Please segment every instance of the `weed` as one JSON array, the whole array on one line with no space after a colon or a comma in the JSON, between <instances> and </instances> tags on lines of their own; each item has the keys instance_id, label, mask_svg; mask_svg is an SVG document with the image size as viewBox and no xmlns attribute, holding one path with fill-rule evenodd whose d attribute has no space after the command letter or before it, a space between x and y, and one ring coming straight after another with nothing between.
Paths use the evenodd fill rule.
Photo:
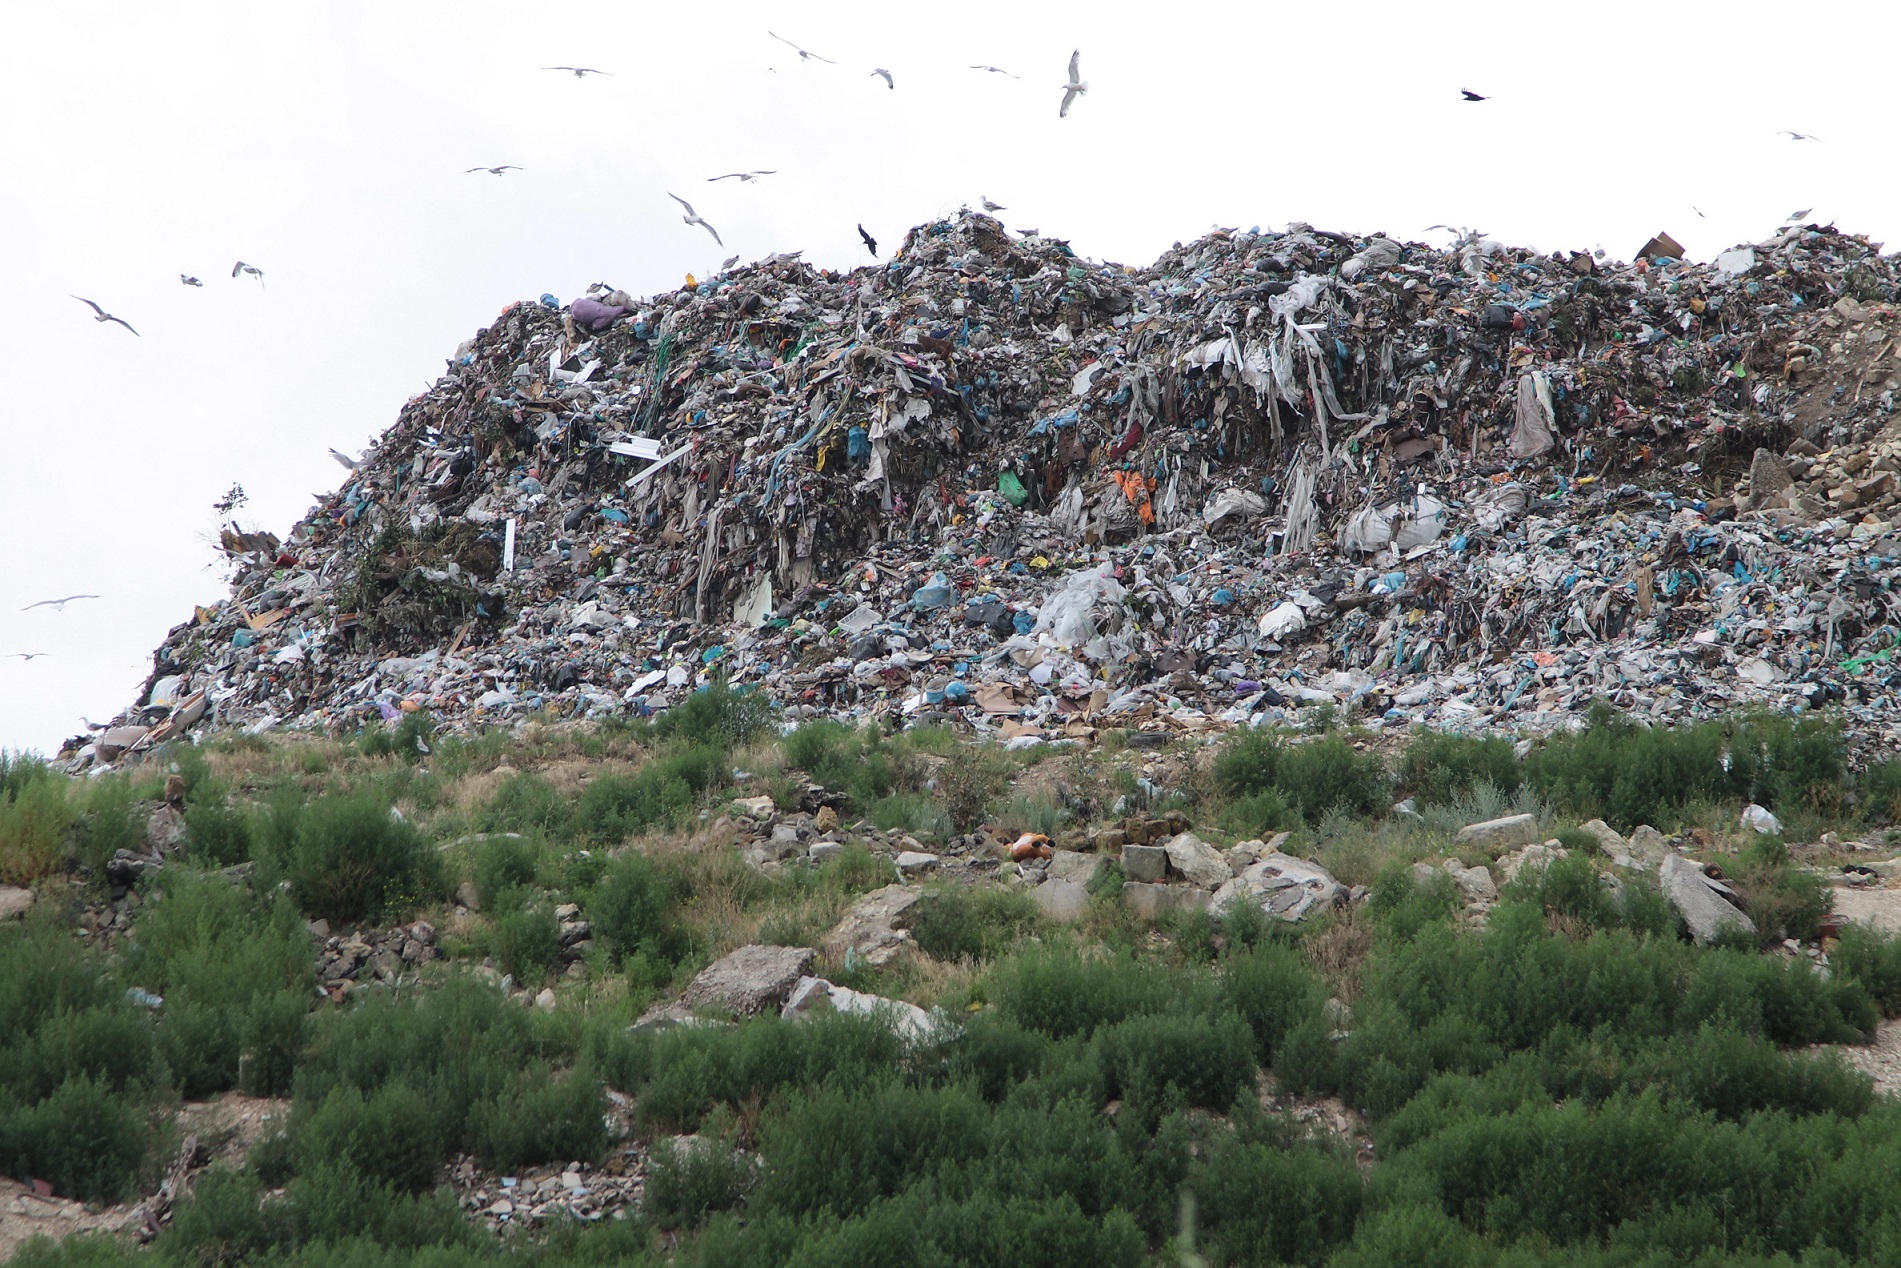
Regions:
<instances>
[{"instance_id":1,"label":"weed","mask_svg":"<svg viewBox=\"0 0 1901 1268\"><path fill-rule=\"evenodd\" d=\"M938 959L988 959L1018 940L1038 923L1038 907L1026 893L1006 890L948 887L922 897L910 910L910 929L919 948Z\"/></svg>"},{"instance_id":2,"label":"weed","mask_svg":"<svg viewBox=\"0 0 1901 1268\"><path fill-rule=\"evenodd\" d=\"M281 821L288 811L288 832L279 827L277 837L289 836L289 844L281 862L293 896L307 913L336 922L372 919L400 910L443 884L437 857L410 823L394 817L387 803L369 794L331 794L294 809L281 802L272 808Z\"/></svg>"},{"instance_id":3,"label":"weed","mask_svg":"<svg viewBox=\"0 0 1901 1268\"><path fill-rule=\"evenodd\" d=\"M1508 797L1516 790L1523 776L1511 742L1500 737L1477 737L1427 732L1412 739L1399 765L1398 783L1423 805L1444 805L1475 785L1485 783Z\"/></svg>"}]
</instances>

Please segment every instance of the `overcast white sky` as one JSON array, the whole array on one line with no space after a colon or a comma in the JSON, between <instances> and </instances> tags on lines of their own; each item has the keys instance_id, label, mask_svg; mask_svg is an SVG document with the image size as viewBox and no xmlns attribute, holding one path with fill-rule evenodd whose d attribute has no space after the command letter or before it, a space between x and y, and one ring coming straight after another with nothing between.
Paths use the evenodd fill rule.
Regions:
<instances>
[{"instance_id":1,"label":"overcast white sky","mask_svg":"<svg viewBox=\"0 0 1901 1268\"><path fill-rule=\"evenodd\" d=\"M888 255L909 226L990 195L1007 223L1069 238L1080 254L1138 264L1214 225L1279 227L1289 221L1414 238L1439 221L1546 249L1603 247L1620 259L1666 228L1698 259L1763 236L1798 208L1901 245L1890 97L1868 57L1893 46L1901 19L1889 5L1811 23L1789 7L1722 3L1003 4L767 4L311 2L142 4L7 0L0 60L0 348L11 367L0 422L0 747L51 752L63 737L128 705L167 629L224 592L215 566L213 501L236 481L252 495L244 523L282 533L342 474L325 450L363 447L436 375L455 347L512 301L551 292L566 301L601 280L643 295L710 272L722 257L802 248L821 267L868 263L853 226L861 220ZM1092 91L1057 119L1066 59L1076 46ZM667 190L691 199L728 245L683 224ZM96 299L141 332L99 323L69 293ZM751 167L779 170L752 186L705 177ZM58 612L25 604L77 592L103 595ZM564 62L613 72L583 80L537 68ZM768 27L839 64L803 63ZM239 258L265 270L264 284L228 276ZM497 177L463 169L506 162L527 169ZM1790 142L1783 129L1817 133L1826 143ZM991 62L1021 80L966 69Z\"/></svg>"}]
</instances>

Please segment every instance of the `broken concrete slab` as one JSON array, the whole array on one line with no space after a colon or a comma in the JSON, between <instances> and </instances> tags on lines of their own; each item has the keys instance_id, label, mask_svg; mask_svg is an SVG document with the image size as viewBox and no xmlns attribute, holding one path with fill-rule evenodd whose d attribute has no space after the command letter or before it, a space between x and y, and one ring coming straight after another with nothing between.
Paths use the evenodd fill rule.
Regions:
<instances>
[{"instance_id":1,"label":"broken concrete slab","mask_svg":"<svg viewBox=\"0 0 1901 1268\"><path fill-rule=\"evenodd\" d=\"M778 1009L812 964L816 953L809 948L760 945L749 945L736 949L704 969L687 988L683 1000L691 1008L715 1008L743 1017Z\"/></svg>"},{"instance_id":2,"label":"broken concrete slab","mask_svg":"<svg viewBox=\"0 0 1901 1268\"><path fill-rule=\"evenodd\" d=\"M880 1018L887 1021L900 1036L909 1039L923 1038L929 1034L933 1026L931 1014L908 1002L855 991L832 983L826 979L807 976L795 985L782 1010L782 1016L797 1019L828 1011Z\"/></svg>"},{"instance_id":3,"label":"broken concrete slab","mask_svg":"<svg viewBox=\"0 0 1901 1268\"><path fill-rule=\"evenodd\" d=\"M1456 848L1469 848L1496 854L1521 846L1537 843L1540 839L1537 817L1529 813L1508 816L1466 825L1456 835L1453 843Z\"/></svg>"},{"instance_id":4,"label":"broken concrete slab","mask_svg":"<svg viewBox=\"0 0 1901 1268\"><path fill-rule=\"evenodd\" d=\"M1060 880L1086 885L1094 879L1107 862L1101 855L1067 850L1054 850L1046 865L1046 874L1052 880Z\"/></svg>"},{"instance_id":5,"label":"broken concrete slab","mask_svg":"<svg viewBox=\"0 0 1901 1268\"><path fill-rule=\"evenodd\" d=\"M1680 855L1671 854L1663 859L1659 869L1660 884L1665 896L1683 919L1696 942L1706 944L1713 942L1728 928L1739 929L1751 935L1756 934L1756 926L1751 918L1731 904L1698 863Z\"/></svg>"},{"instance_id":6,"label":"broken concrete slab","mask_svg":"<svg viewBox=\"0 0 1901 1268\"><path fill-rule=\"evenodd\" d=\"M1173 885L1130 881L1123 884L1123 901L1138 917L1153 920L1174 912L1188 912L1208 909L1211 897L1210 891L1194 886L1182 884Z\"/></svg>"},{"instance_id":7,"label":"broken concrete slab","mask_svg":"<svg viewBox=\"0 0 1901 1268\"><path fill-rule=\"evenodd\" d=\"M1067 879L1053 878L1030 890L1030 896L1048 918L1063 923L1073 923L1082 919L1087 911L1089 896L1084 884Z\"/></svg>"},{"instance_id":8,"label":"broken concrete slab","mask_svg":"<svg viewBox=\"0 0 1901 1268\"><path fill-rule=\"evenodd\" d=\"M1290 922L1301 920L1316 911L1328 908L1345 899L1346 891L1332 875L1317 864L1275 851L1265 855L1215 892L1211 905L1219 913L1237 896L1245 896L1258 903L1264 912Z\"/></svg>"},{"instance_id":9,"label":"broken concrete slab","mask_svg":"<svg viewBox=\"0 0 1901 1268\"><path fill-rule=\"evenodd\" d=\"M1212 890L1226 884L1234 874L1223 854L1191 832L1183 832L1169 839L1162 847L1166 855L1169 872L1182 877L1194 884Z\"/></svg>"},{"instance_id":10,"label":"broken concrete slab","mask_svg":"<svg viewBox=\"0 0 1901 1268\"><path fill-rule=\"evenodd\" d=\"M22 919L35 902L35 893L31 889L8 885L0 885L0 922Z\"/></svg>"},{"instance_id":11,"label":"broken concrete slab","mask_svg":"<svg viewBox=\"0 0 1901 1268\"><path fill-rule=\"evenodd\" d=\"M1150 883L1161 882L1166 875L1168 858L1166 850L1159 846L1129 844L1122 848L1121 865L1124 876L1130 881Z\"/></svg>"},{"instance_id":12,"label":"broken concrete slab","mask_svg":"<svg viewBox=\"0 0 1901 1268\"><path fill-rule=\"evenodd\" d=\"M821 948L830 958L843 959L848 951L875 966L887 963L912 940L905 923L905 914L923 895L922 889L893 883L858 898L821 941Z\"/></svg>"}]
</instances>

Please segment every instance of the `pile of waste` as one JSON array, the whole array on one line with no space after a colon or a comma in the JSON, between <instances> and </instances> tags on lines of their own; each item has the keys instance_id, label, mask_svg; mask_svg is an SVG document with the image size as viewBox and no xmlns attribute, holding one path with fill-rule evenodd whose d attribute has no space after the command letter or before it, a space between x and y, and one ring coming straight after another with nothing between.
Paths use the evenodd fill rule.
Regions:
<instances>
[{"instance_id":1,"label":"pile of waste","mask_svg":"<svg viewBox=\"0 0 1901 1268\"><path fill-rule=\"evenodd\" d=\"M232 528L222 542L236 573L230 596L169 631L136 703L103 736L67 746L80 767L193 729L313 727L344 734L424 710L447 728L664 711L717 675L768 694L789 716L952 720L1008 741L1086 737L1099 725L1182 732L1277 721L1322 701L1375 725L1544 729L1570 724L1597 698L1663 723L1761 705L1840 708L1859 739L1896 720L1899 430L1892 425L1901 365L1895 260L1866 239L1811 224L1692 264L1662 235L1632 264L1526 250L1466 233L1446 248L1311 229L1215 231L1143 268L1079 259L1065 243L970 212L915 228L888 264L835 273L780 254L643 301L601 284L579 299L516 303L464 345L332 494L282 537Z\"/></svg>"}]
</instances>

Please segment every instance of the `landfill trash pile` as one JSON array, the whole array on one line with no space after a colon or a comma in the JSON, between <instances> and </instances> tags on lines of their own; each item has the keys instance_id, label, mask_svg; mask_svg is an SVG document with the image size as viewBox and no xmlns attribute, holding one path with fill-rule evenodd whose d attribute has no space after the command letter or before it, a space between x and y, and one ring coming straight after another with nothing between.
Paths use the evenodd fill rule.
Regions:
<instances>
[{"instance_id":1,"label":"landfill trash pile","mask_svg":"<svg viewBox=\"0 0 1901 1268\"><path fill-rule=\"evenodd\" d=\"M450 730L540 718L654 714L719 675L770 694L789 718L952 720L1013 745L1087 739L1102 724L1172 734L1278 721L1322 701L1376 725L1545 729L1571 724L1598 697L1659 722L1712 715L1746 704L1841 707L1858 741L1895 720L1900 429L1891 426L1901 366L1895 261L1863 238L1803 225L1699 265L1660 253L1629 264L1525 250L1466 233L1446 248L1320 231L1215 231L1140 268L1081 260L1058 238L1010 234L992 217L969 211L913 229L889 264L835 273L780 254L643 301L601 284L579 299L516 303L464 345L331 495L282 537L231 528L232 594L169 632L137 701L108 732L66 746L75 769L208 727L355 730L423 709Z\"/></svg>"}]
</instances>

